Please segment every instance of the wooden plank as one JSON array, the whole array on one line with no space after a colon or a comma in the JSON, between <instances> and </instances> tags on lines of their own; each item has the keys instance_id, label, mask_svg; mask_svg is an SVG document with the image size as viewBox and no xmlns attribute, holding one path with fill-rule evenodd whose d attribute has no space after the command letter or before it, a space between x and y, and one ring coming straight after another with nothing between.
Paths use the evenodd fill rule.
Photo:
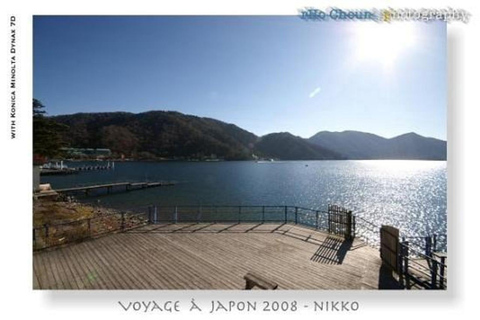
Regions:
<instances>
[{"instance_id":1,"label":"wooden plank","mask_svg":"<svg viewBox=\"0 0 480 320\"><path fill-rule=\"evenodd\" d=\"M92 241L86 241L83 246L85 254L83 255L84 259L84 263L89 266L90 271L88 274L88 278L89 280L95 288L104 289L108 289L103 275L102 268L104 267L97 265L93 252L95 250L89 250L88 244Z\"/></svg>"},{"instance_id":2,"label":"wooden plank","mask_svg":"<svg viewBox=\"0 0 480 320\"><path fill-rule=\"evenodd\" d=\"M42 287L42 288L49 289L55 289L54 284L55 286L55 282L50 270L52 268L46 260L47 259L46 255L40 253L33 256L36 258L38 262L39 267L40 283Z\"/></svg>"},{"instance_id":3,"label":"wooden plank","mask_svg":"<svg viewBox=\"0 0 480 320\"><path fill-rule=\"evenodd\" d=\"M92 258L101 269L104 276L104 282L107 289L121 289L121 278L117 279L114 275L114 271L109 261L105 258L105 254L102 252L103 246L103 242L96 243L95 241L85 242L85 245L92 255Z\"/></svg>"},{"instance_id":4,"label":"wooden plank","mask_svg":"<svg viewBox=\"0 0 480 320\"><path fill-rule=\"evenodd\" d=\"M110 271L110 275L119 281L115 284L121 289L130 289L135 282L135 280L130 271L125 264L123 259L118 252L118 248L117 237L113 239L109 236L105 237L100 239L97 239L101 241L100 246L96 243L98 241L92 241L92 245L95 245L95 248L99 250L98 255L103 257L112 267L109 271ZM127 246L124 250L130 250Z\"/></svg>"},{"instance_id":5,"label":"wooden plank","mask_svg":"<svg viewBox=\"0 0 480 320\"><path fill-rule=\"evenodd\" d=\"M115 264L115 256L111 255L111 251L115 249L116 242L112 244L110 241L103 241L99 242L93 241L87 244L95 258L98 264L101 265L107 278L106 282L108 289L128 289L128 285L125 281L123 276L118 271L118 269ZM104 239L107 240L112 240L110 239Z\"/></svg>"},{"instance_id":6,"label":"wooden plank","mask_svg":"<svg viewBox=\"0 0 480 320\"><path fill-rule=\"evenodd\" d=\"M59 255L58 251L52 251L52 253L50 256L50 265L52 266L52 270L57 284L57 289L68 289L71 287L67 284L69 283L64 283L65 276L64 273L61 261L62 260L59 256Z\"/></svg>"},{"instance_id":7,"label":"wooden plank","mask_svg":"<svg viewBox=\"0 0 480 320\"><path fill-rule=\"evenodd\" d=\"M59 254L60 254L64 262L64 268L68 269L68 274L69 274L68 278L70 287L75 290L83 288L83 286L79 286L78 277L77 272L74 266L72 265L71 260L68 254L68 250L59 250Z\"/></svg>"},{"instance_id":8,"label":"wooden plank","mask_svg":"<svg viewBox=\"0 0 480 320\"><path fill-rule=\"evenodd\" d=\"M162 288L162 284L166 282L168 283L168 288L175 288L175 286L182 288L188 288L188 284L185 282L185 278L183 274L182 266L178 263L169 261L169 252L161 249L166 245L157 241L153 243L142 236L144 235L136 235L134 240L137 245L135 249L136 251L136 256L148 263L145 263L141 266L144 268L148 266L150 273L155 281L155 288ZM124 241L129 241L133 239L129 236Z\"/></svg>"},{"instance_id":9,"label":"wooden plank","mask_svg":"<svg viewBox=\"0 0 480 320\"><path fill-rule=\"evenodd\" d=\"M80 268L80 267L74 260L74 253L72 253L72 249L70 247L66 247L65 250L59 250L67 263L72 273L72 278L69 279L71 284L72 288L85 289L85 285L83 281L83 273Z\"/></svg>"},{"instance_id":10,"label":"wooden plank","mask_svg":"<svg viewBox=\"0 0 480 320\"><path fill-rule=\"evenodd\" d=\"M33 266L32 278L32 289L37 290L35 289L40 289L40 283L38 277L38 271L36 269L35 264L31 265Z\"/></svg>"},{"instance_id":11,"label":"wooden plank","mask_svg":"<svg viewBox=\"0 0 480 320\"><path fill-rule=\"evenodd\" d=\"M74 245L67 247L71 252L71 258L73 263L79 267L79 274L82 285L84 289L94 289L99 288L94 285L94 275L92 272L91 267L86 263L85 259L86 252L84 244Z\"/></svg>"}]
</instances>

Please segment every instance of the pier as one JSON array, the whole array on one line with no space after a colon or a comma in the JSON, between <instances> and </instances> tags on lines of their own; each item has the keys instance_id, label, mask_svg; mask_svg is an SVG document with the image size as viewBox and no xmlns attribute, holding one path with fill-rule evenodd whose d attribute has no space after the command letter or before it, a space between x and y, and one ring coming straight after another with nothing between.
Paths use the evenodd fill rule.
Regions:
<instances>
[{"instance_id":1,"label":"pier","mask_svg":"<svg viewBox=\"0 0 480 320\"><path fill-rule=\"evenodd\" d=\"M64 169L41 169L40 171L40 175L42 176L61 175L66 175L79 173L77 172L79 171L72 168L66 168Z\"/></svg>"},{"instance_id":2,"label":"pier","mask_svg":"<svg viewBox=\"0 0 480 320\"><path fill-rule=\"evenodd\" d=\"M82 193L82 192L88 195L90 191L94 190L98 190L105 189L107 193L111 193L114 188L119 189L124 189L124 191L129 191L141 189L151 188L165 186L172 186L176 184L173 182L118 182L116 183L102 184L96 185L84 186L68 188L58 189L55 190L56 192L61 194Z\"/></svg>"}]
</instances>

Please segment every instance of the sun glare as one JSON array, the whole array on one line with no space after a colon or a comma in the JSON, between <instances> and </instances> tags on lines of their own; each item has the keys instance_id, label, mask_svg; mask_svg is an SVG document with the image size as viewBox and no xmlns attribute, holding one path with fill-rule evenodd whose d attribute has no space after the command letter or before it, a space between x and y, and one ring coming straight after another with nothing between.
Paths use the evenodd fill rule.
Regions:
<instances>
[{"instance_id":1,"label":"sun glare","mask_svg":"<svg viewBox=\"0 0 480 320\"><path fill-rule=\"evenodd\" d=\"M395 64L407 50L415 44L416 38L415 29L413 23L404 22L402 23L386 23L363 22L355 24L354 35L354 42L356 57L358 61L363 62L367 61L379 63L385 68L389 70L394 68Z\"/></svg>"}]
</instances>

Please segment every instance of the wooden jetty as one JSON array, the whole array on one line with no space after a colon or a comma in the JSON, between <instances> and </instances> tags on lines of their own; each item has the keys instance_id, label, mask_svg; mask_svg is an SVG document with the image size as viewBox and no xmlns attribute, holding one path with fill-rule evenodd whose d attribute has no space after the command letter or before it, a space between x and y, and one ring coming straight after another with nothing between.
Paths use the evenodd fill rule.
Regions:
<instances>
[{"instance_id":1,"label":"wooden jetty","mask_svg":"<svg viewBox=\"0 0 480 320\"><path fill-rule=\"evenodd\" d=\"M110 163L106 165L86 165L78 167L73 168L74 170L79 171L86 171L105 170L113 170L114 168L114 164L111 165Z\"/></svg>"},{"instance_id":2,"label":"wooden jetty","mask_svg":"<svg viewBox=\"0 0 480 320\"><path fill-rule=\"evenodd\" d=\"M109 193L115 188L125 188L125 191L128 191L142 189L157 187L166 186L172 186L176 184L173 182L116 182L118 183L113 183L94 185L77 187L58 189L54 190L58 193L65 194L82 192L88 195L89 192L93 190L106 189L107 193Z\"/></svg>"},{"instance_id":3,"label":"wooden jetty","mask_svg":"<svg viewBox=\"0 0 480 320\"><path fill-rule=\"evenodd\" d=\"M57 175L64 175L75 174L79 172L79 171L72 168L65 168L63 169L44 169L40 170L40 175L44 176Z\"/></svg>"},{"instance_id":4,"label":"wooden jetty","mask_svg":"<svg viewBox=\"0 0 480 320\"><path fill-rule=\"evenodd\" d=\"M387 284L378 251L357 239L351 242L337 236L296 225L279 223L240 223L223 224L211 223L151 224L140 228L50 250L33 253L33 288L38 289L227 289L241 290L245 288L245 275L252 273L278 285L278 290L294 289L298 290L341 289L378 289Z\"/></svg>"}]
</instances>

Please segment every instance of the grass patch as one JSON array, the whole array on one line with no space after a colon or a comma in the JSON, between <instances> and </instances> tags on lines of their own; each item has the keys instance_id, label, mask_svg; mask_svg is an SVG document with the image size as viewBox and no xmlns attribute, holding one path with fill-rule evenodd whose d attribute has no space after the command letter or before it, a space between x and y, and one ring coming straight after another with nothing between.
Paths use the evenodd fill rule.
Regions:
<instances>
[{"instance_id":1,"label":"grass patch","mask_svg":"<svg viewBox=\"0 0 480 320\"><path fill-rule=\"evenodd\" d=\"M34 202L33 215L33 223L34 227L40 227L45 224L52 225L86 219L93 218L96 210L92 207L77 203L46 201L39 200Z\"/></svg>"},{"instance_id":2,"label":"grass patch","mask_svg":"<svg viewBox=\"0 0 480 320\"><path fill-rule=\"evenodd\" d=\"M34 249L40 249L82 240L103 234L131 228L143 225L147 223L146 216L142 215L123 214L112 209L102 208L97 208L84 204L73 202L69 202L45 200L34 201L33 216L34 238Z\"/></svg>"}]
</instances>

